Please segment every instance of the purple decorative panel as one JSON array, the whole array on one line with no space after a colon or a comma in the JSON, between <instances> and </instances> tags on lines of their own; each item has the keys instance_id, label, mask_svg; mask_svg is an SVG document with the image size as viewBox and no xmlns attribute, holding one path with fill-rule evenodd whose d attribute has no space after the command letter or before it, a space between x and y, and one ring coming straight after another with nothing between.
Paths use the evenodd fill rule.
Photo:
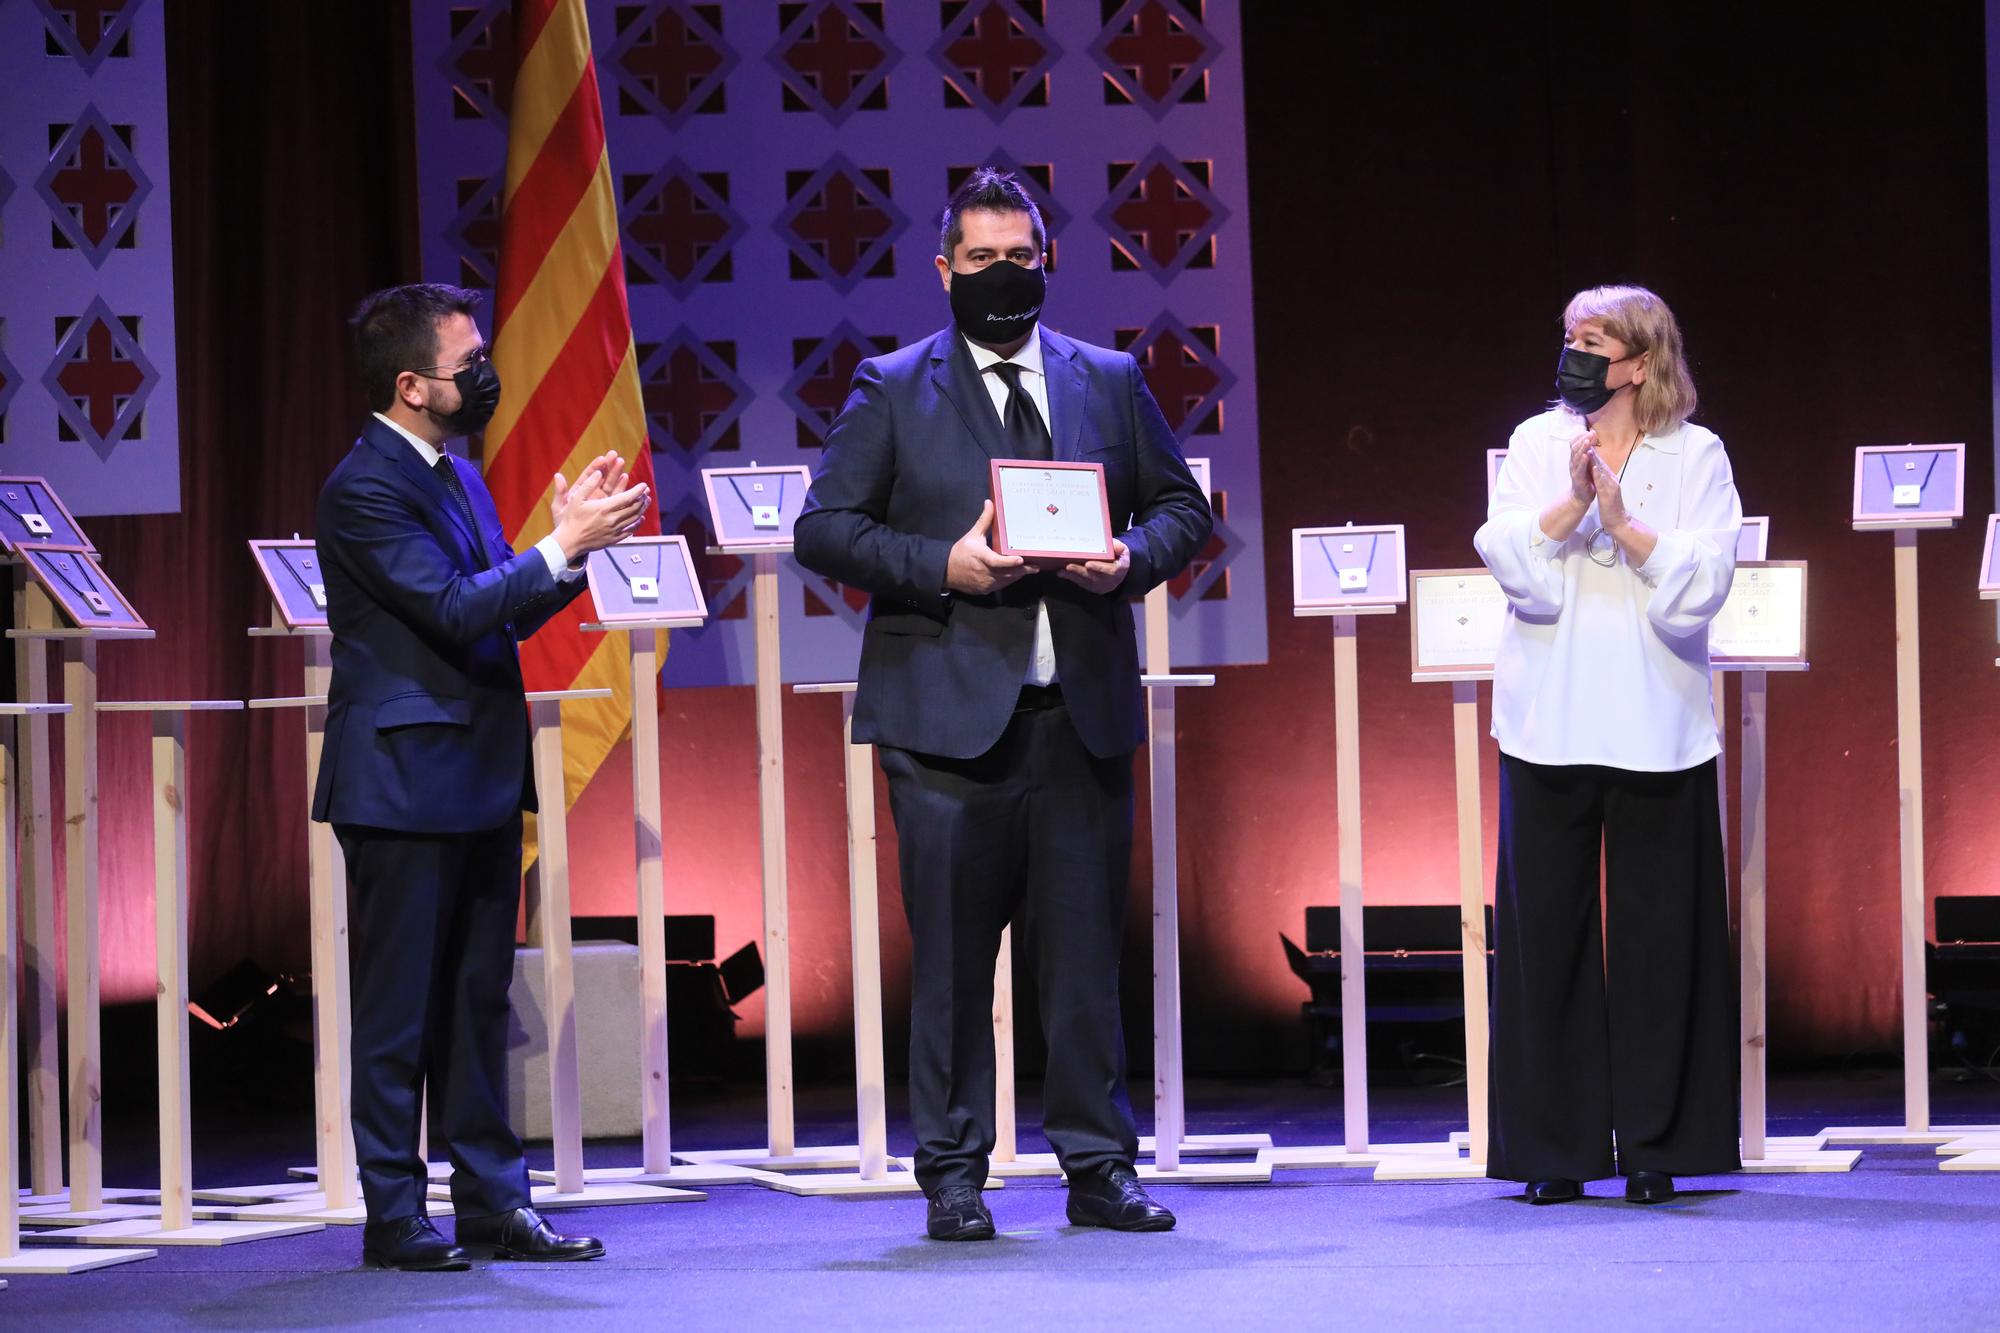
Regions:
<instances>
[{"instance_id":1,"label":"purple decorative panel","mask_svg":"<svg viewBox=\"0 0 2000 1333\"><path fill-rule=\"evenodd\" d=\"M9 113L0 119L0 341L0 472L43 476L77 516L177 511L179 504L178 426L163 16L159 0L21 0L0 4L0 80L5 80Z\"/></svg>"},{"instance_id":2,"label":"purple decorative panel","mask_svg":"<svg viewBox=\"0 0 2000 1333\"><path fill-rule=\"evenodd\" d=\"M665 670L670 684L741 681L751 659L747 559L706 553L715 540L701 470L755 465L812 467L858 361L931 334L950 319L934 270L938 213L950 190L976 165L1000 165L1021 176L1045 213L1053 259L1048 318L1053 329L1133 353L1187 452L1212 459L1217 533L1191 569L1170 583L1177 667L1263 662L1266 642L1238 0L588 0L632 315L665 531L687 537L712 620L677 636ZM506 0L441 0L411 7L425 277L488 288L493 280L511 79L511 21ZM787 679L825 679L854 669L866 595L806 574L786 560L782 645Z\"/></svg>"}]
</instances>

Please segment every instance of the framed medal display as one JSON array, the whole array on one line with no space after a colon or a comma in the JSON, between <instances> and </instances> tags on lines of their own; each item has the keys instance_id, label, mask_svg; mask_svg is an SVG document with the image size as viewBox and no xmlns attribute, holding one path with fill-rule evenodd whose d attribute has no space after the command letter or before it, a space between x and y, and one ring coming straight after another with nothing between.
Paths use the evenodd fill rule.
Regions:
<instances>
[{"instance_id":1,"label":"framed medal display","mask_svg":"<svg viewBox=\"0 0 2000 1333\"><path fill-rule=\"evenodd\" d=\"M326 628L328 620L325 582L314 541L295 538L287 540L251 540L248 545L286 628Z\"/></svg>"},{"instance_id":2,"label":"framed medal display","mask_svg":"<svg viewBox=\"0 0 2000 1333\"><path fill-rule=\"evenodd\" d=\"M793 540L793 529L804 503L811 478L806 466L753 466L702 470L701 474L716 546L729 549L789 547Z\"/></svg>"},{"instance_id":3,"label":"framed medal display","mask_svg":"<svg viewBox=\"0 0 2000 1333\"><path fill-rule=\"evenodd\" d=\"M1391 606L1405 604L1407 596L1403 525L1349 526L1293 529L1292 542L1295 611L1313 608L1338 609L1350 606Z\"/></svg>"},{"instance_id":4,"label":"framed medal display","mask_svg":"<svg viewBox=\"0 0 2000 1333\"><path fill-rule=\"evenodd\" d=\"M0 476L0 544L10 556L24 546L44 546L92 552L96 549L46 481L38 476Z\"/></svg>"},{"instance_id":5,"label":"framed medal display","mask_svg":"<svg viewBox=\"0 0 2000 1333\"><path fill-rule=\"evenodd\" d=\"M1996 532L2000 532L2000 513L1988 517L1980 565L1979 592L1982 599L1991 600L2000 599L2000 561L1996 561Z\"/></svg>"},{"instance_id":6,"label":"framed medal display","mask_svg":"<svg viewBox=\"0 0 2000 1333\"><path fill-rule=\"evenodd\" d=\"M705 620L709 614L687 541L679 535L631 537L611 548L591 553L586 564L589 589L598 621L606 625L669 620Z\"/></svg>"},{"instance_id":7,"label":"framed medal display","mask_svg":"<svg viewBox=\"0 0 2000 1333\"><path fill-rule=\"evenodd\" d=\"M1211 460L1206 457L1190 457L1185 460L1204 498L1212 500L1214 491Z\"/></svg>"},{"instance_id":8,"label":"framed medal display","mask_svg":"<svg viewBox=\"0 0 2000 1333\"><path fill-rule=\"evenodd\" d=\"M92 630L147 630L146 624L96 561L93 553L80 547L22 546L18 551L35 578L55 601L65 617L77 628Z\"/></svg>"},{"instance_id":9,"label":"framed medal display","mask_svg":"<svg viewBox=\"0 0 2000 1333\"><path fill-rule=\"evenodd\" d=\"M1741 561L1736 565L1730 595L1709 626L1710 661L1717 668L1772 670L1804 670L1807 666L1807 563L1802 561Z\"/></svg>"},{"instance_id":10,"label":"framed medal display","mask_svg":"<svg viewBox=\"0 0 2000 1333\"><path fill-rule=\"evenodd\" d=\"M989 464L995 512L990 544L998 554L1053 561L1112 561L1113 539L1103 466L1090 463L995 459Z\"/></svg>"},{"instance_id":11,"label":"framed medal display","mask_svg":"<svg viewBox=\"0 0 2000 1333\"><path fill-rule=\"evenodd\" d=\"M1857 531L1917 528L1946 528L1954 526L1964 511L1964 444L1954 443L1889 446L1863 446L1856 449L1852 525Z\"/></svg>"},{"instance_id":12,"label":"framed medal display","mask_svg":"<svg viewBox=\"0 0 2000 1333\"><path fill-rule=\"evenodd\" d=\"M1769 518L1762 516L1746 516L1742 521L1737 543L1736 556L1737 561L1761 561L1768 558Z\"/></svg>"},{"instance_id":13,"label":"framed medal display","mask_svg":"<svg viewBox=\"0 0 2000 1333\"><path fill-rule=\"evenodd\" d=\"M1507 611L1506 597L1495 578L1484 567L1411 571L1409 578L1412 681L1490 680Z\"/></svg>"}]
</instances>

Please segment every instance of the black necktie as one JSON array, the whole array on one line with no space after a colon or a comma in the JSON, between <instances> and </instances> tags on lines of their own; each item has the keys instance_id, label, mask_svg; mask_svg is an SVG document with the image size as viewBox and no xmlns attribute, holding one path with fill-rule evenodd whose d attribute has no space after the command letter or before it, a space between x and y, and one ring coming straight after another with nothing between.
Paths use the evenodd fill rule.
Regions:
<instances>
[{"instance_id":1,"label":"black necktie","mask_svg":"<svg viewBox=\"0 0 2000 1333\"><path fill-rule=\"evenodd\" d=\"M469 532L473 539L473 549L481 564L485 563L483 544L478 537L478 527L468 500L449 456L441 454L434 465L434 469L453 498Z\"/></svg>"},{"instance_id":2,"label":"black necktie","mask_svg":"<svg viewBox=\"0 0 2000 1333\"><path fill-rule=\"evenodd\" d=\"M1023 366L1010 362L1000 362L986 368L988 372L999 376L1007 386L1009 393L1002 417L1003 433L1010 456L1026 459L1053 460L1051 434L1032 398L1021 382Z\"/></svg>"}]
</instances>

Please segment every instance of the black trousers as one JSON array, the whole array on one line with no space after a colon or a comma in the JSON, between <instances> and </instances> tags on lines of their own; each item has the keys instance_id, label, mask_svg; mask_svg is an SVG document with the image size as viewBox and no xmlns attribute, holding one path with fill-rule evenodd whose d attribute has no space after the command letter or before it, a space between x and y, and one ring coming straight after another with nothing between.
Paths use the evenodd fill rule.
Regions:
<instances>
[{"instance_id":1,"label":"black trousers","mask_svg":"<svg viewBox=\"0 0 2000 1333\"><path fill-rule=\"evenodd\" d=\"M354 1136L368 1218L387 1220L426 1212L427 1168L418 1151L423 1088L428 1079L433 1121L452 1164L451 1197L458 1216L485 1216L529 1205L530 1195L520 1140L507 1119L505 1059L519 894L522 826L519 816L497 830L471 835L423 835L338 825L349 883Z\"/></svg>"},{"instance_id":2,"label":"black trousers","mask_svg":"<svg viewBox=\"0 0 2000 1333\"><path fill-rule=\"evenodd\" d=\"M1603 1178L1618 1173L1652 1170L1694 1176L1738 1170L1738 993L1729 927L1715 760L1681 772L1647 773L1592 766L1541 766L1502 754L1495 924L1489 1177L1515 1180ZM1600 916L1600 845L1605 873Z\"/></svg>"},{"instance_id":3,"label":"black trousers","mask_svg":"<svg viewBox=\"0 0 2000 1333\"><path fill-rule=\"evenodd\" d=\"M1024 904L1023 943L1036 975L1049 1061L1044 1089L1044 1131L1066 1172L1073 1176L1114 1162L1132 1163L1138 1140L1124 1090L1125 1054L1119 1007L1118 976L1132 839L1133 785L1130 756L1099 760L1086 750L1063 706L1018 710L996 746L973 760L956 760L880 746L899 841L902 890L913 941L910 1098L918 1181L929 1195L946 1183L982 1184L995 1139L995 1048L992 1024L993 976L1001 933Z\"/></svg>"}]
</instances>

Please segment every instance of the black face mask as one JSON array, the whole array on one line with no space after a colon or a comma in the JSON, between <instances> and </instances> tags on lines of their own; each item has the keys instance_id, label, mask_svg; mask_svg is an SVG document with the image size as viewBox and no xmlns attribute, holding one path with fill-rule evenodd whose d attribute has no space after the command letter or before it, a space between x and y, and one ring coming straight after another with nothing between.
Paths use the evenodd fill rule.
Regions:
<instances>
[{"instance_id":1,"label":"black face mask","mask_svg":"<svg viewBox=\"0 0 2000 1333\"><path fill-rule=\"evenodd\" d=\"M1615 362L1601 355L1565 347L1559 358L1556 386L1559 397L1568 406L1586 416L1603 408L1616 392L1606 384L1609 367L1633 358L1627 357Z\"/></svg>"},{"instance_id":2,"label":"black face mask","mask_svg":"<svg viewBox=\"0 0 2000 1333\"><path fill-rule=\"evenodd\" d=\"M948 298L956 326L969 339L986 345L1005 345L1025 336L1037 321L1045 298L1047 281L1042 267L1028 268L1007 260L998 260L971 274L953 270Z\"/></svg>"},{"instance_id":3,"label":"black face mask","mask_svg":"<svg viewBox=\"0 0 2000 1333\"><path fill-rule=\"evenodd\" d=\"M434 414L442 427L455 436L470 435L483 429L494 416L500 399L501 385L497 371L490 359L483 358L472 367L458 371L451 377L461 396L461 407L448 415Z\"/></svg>"}]
</instances>

